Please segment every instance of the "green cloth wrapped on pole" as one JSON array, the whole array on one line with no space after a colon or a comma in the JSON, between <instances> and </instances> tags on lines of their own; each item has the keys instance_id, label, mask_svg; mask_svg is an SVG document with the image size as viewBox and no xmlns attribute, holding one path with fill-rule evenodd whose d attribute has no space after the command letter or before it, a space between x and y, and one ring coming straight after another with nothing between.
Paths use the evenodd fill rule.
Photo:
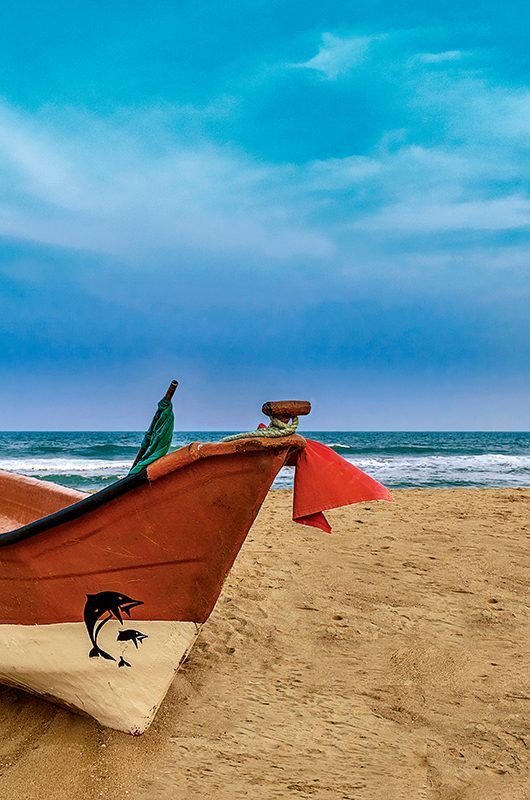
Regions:
<instances>
[{"instance_id":1,"label":"green cloth wrapped on pole","mask_svg":"<svg viewBox=\"0 0 530 800\"><path fill-rule=\"evenodd\" d=\"M140 451L141 453L141 458L131 469L129 474L136 474L153 462L167 453L171 445L174 427L174 414L171 400L164 398L158 403L157 411L149 429L145 434Z\"/></svg>"}]
</instances>

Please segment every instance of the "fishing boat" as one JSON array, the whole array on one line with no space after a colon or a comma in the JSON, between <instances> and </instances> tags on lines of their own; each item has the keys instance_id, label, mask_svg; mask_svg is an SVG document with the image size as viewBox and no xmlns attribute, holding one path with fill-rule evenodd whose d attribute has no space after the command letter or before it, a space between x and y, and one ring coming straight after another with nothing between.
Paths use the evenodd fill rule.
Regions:
<instances>
[{"instance_id":1,"label":"fishing boat","mask_svg":"<svg viewBox=\"0 0 530 800\"><path fill-rule=\"evenodd\" d=\"M286 464L295 465L309 443L289 427L289 421L309 411L310 405L299 400L265 404L264 411L284 429L270 438L250 432L230 441L191 444L161 457L93 495L44 481L0 471L0 682L38 694L91 716L105 726L133 734L142 734L152 721L178 669L189 652L216 603L226 577L279 470ZM318 524L320 511L309 502L299 515L304 524ZM373 480L368 499L390 499L386 489Z\"/></svg>"}]
</instances>

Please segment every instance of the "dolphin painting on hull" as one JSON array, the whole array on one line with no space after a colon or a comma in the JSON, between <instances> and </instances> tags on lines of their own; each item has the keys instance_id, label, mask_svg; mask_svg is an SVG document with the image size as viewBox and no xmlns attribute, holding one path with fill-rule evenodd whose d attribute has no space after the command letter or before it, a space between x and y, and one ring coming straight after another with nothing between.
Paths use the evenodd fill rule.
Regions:
<instances>
[{"instance_id":1,"label":"dolphin painting on hull","mask_svg":"<svg viewBox=\"0 0 530 800\"><path fill-rule=\"evenodd\" d=\"M132 608L142 605L143 601L135 600L121 593L106 591L95 594L88 594L84 609L84 621L91 642L93 646L89 653L89 658L100 657L109 660L117 661L114 656L100 648L97 643L98 635L105 624L112 619L116 619L123 625L123 614L130 616Z\"/></svg>"}]
</instances>

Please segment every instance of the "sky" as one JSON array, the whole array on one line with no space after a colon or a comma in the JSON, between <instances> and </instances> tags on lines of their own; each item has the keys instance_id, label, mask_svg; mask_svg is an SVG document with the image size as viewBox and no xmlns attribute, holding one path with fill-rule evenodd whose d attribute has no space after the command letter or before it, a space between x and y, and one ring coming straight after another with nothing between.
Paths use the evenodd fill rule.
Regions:
<instances>
[{"instance_id":1,"label":"sky","mask_svg":"<svg viewBox=\"0 0 530 800\"><path fill-rule=\"evenodd\" d=\"M355 1L240 0L236 3L120 0L82 4L20 0L3 4L0 41L0 430L142 430L173 376L182 382L174 400L177 429L246 429L259 421L261 404L269 399L311 399L314 411L303 427L316 430L526 430L530 429L530 9L524 3Z\"/></svg>"}]
</instances>

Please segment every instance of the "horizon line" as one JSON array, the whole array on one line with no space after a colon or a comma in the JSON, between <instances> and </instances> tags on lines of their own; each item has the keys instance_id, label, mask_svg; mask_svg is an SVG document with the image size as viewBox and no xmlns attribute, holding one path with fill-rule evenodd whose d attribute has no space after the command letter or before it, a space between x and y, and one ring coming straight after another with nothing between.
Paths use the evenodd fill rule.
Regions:
<instances>
[{"instance_id":1,"label":"horizon line","mask_svg":"<svg viewBox=\"0 0 530 800\"><path fill-rule=\"evenodd\" d=\"M530 430L504 429L416 429L348 429L344 428L336 429L321 428L323 429L303 429L307 433L356 433L360 434L367 433L467 433L497 433L530 434ZM12 429L0 430L0 434L31 433L110 433L144 434L146 429L123 429L105 428L103 429ZM229 433L240 432L236 429L206 428L188 428L186 429L174 429L174 433Z\"/></svg>"}]
</instances>

